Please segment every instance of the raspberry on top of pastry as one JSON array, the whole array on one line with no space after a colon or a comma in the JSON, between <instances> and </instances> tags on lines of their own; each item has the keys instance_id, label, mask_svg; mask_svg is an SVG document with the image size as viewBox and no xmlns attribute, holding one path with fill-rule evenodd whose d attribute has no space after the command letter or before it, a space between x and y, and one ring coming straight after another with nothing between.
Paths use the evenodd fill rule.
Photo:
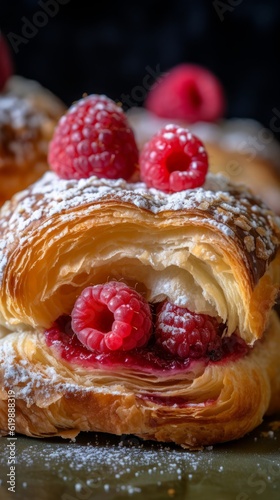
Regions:
<instances>
[{"instance_id":1,"label":"raspberry on top of pastry","mask_svg":"<svg viewBox=\"0 0 280 500\"><path fill-rule=\"evenodd\" d=\"M180 64L161 76L150 89L143 107L133 108L128 111L129 121L135 133L136 139L140 148L161 128L171 122L179 126L188 128L204 142L209 158L209 167L211 172L221 173L235 183L244 183L271 208L280 214L280 147L272 132L253 119L237 118L225 119L226 101L225 92L221 83L216 76L207 69L197 65L187 64Z\"/></svg>"},{"instance_id":2,"label":"raspberry on top of pastry","mask_svg":"<svg viewBox=\"0 0 280 500\"><path fill-rule=\"evenodd\" d=\"M58 123L49 148L50 173L6 203L0 213L0 321L2 338L0 342L0 373L2 384L0 395L0 426L3 434L7 433L6 409L9 389L15 391L17 432L32 436L75 436L81 431L98 431L116 434L134 434L142 438L175 443L191 448L239 438L257 426L266 413L280 410L279 319L273 310L280 283L280 242L279 219L244 186L232 184L222 176L207 174L208 158L202 142L187 129L170 124L159 130L139 155L137 146L125 115L120 107L104 96L91 95L75 103Z\"/></svg>"}]
</instances>

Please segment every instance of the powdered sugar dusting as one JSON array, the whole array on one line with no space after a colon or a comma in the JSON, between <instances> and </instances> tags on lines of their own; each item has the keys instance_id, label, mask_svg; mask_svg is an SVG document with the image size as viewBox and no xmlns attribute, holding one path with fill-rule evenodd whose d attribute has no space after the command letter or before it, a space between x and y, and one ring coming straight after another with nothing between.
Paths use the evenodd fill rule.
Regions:
<instances>
[{"instance_id":1,"label":"powdered sugar dusting","mask_svg":"<svg viewBox=\"0 0 280 500\"><path fill-rule=\"evenodd\" d=\"M245 246L247 236L252 236L255 241L258 236L259 243L251 253L251 257L255 266L257 259L263 260L266 266L268 261L272 258L279 243L279 220L258 200L242 186L233 185L223 177L219 175L209 174L203 187L169 194L153 189L148 189L144 183L128 183L122 179L115 180L101 179L94 177L77 180L65 180L58 178L53 172L48 172L41 179L26 190L15 195L13 199L5 204L0 213L1 222L0 235L0 277L2 280L7 262L7 252L11 246L22 244L31 237L39 222L41 227L47 227L52 224L52 217L59 214L63 215L63 220L71 220L75 217L73 210L82 206L85 214L90 214L99 208L101 203L127 204L135 208L145 210L157 215L168 212L177 213L181 211L188 212L193 223L204 223L222 233L229 238L234 238L238 237ZM251 243L250 248L254 249Z\"/></svg>"},{"instance_id":2,"label":"powdered sugar dusting","mask_svg":"<svg viewBox=\"0 0 280 500\"><path fill-rule=\"evenodd\" d=\"M48 142L52 134L55 122L43 111L34 106L34 104L27 99L11 96L1 96L0 101L0 169L4 169L4 172L10 170L13 175L15 174L15 168L20 168L22 177L26 169L26 176L30 179L36 179L46 168L42 164L46 165L47 147ZM21 182L17 181L19 186L27 185L23 178ZM30 177L32 164L34 167L34 175ZM9 182L7 188L9 194ZM12 192L16 192L16 187Z\"/></svg>"},{"instance_id":3,"label":"powdered sugar dusting","mask_svg":"<svg viewBox=\"0 0 280 500\"><path fill-rule=\"evenodd\" d=\"M8 96L4 97L2 96L0 100L0 126L7 125L13 128L18 129L22 128L27 126L33 128L38 126L42 119L42 118L39 112L34 113L32 106L27 100L12 96Z\"/></svg>"},{"instance_id":4,"label":"powdered sugar dusting","mask_svg":"<svg viewBox=\"0 0 280 500\"><path fill-rule=\"evenodd\" d=\"M38 464L40 464L40 477L43 473L44 480L48 482L48 478L55 470L55 484L60 483L60 493L65 492L61 498L100 498L105 499L137 497L147 494L147 486L151 491L151 498L160 494L160 498L172 498L174 489L186 474L190 479L199 472L205 476L211 468L214 455L207 450L201 454L188 452L175 446L156 443L144 442L136 437L124 435L115 437L101 434L90 433L78 436L75 442L68 442L57 440L50 442L20 438L17 448L17 461L19 465L17 473L17 491L21 491L21 486L27 492L31 491L36 494L36 486L32 480L32 474L38 474ZM0 462L6 467L9 449L5 447L7 453L3 452ZM38 482L38 487L42 488L42 483ZM40 497L40 491L35 497Z\"/></svg>"},{"instance_id":5,"label":"powdered sugar dusting","mask_svg":"<svg viewBox=\"0 0 280 500\"><path fill-rule=\"evenodd\" d=\"M267 495L276 498L279 487L279 463L276 449L279 444L279 431L271 438L267 420L263 425L247 437L234 443L216 447L208 446L202 451L190 452L169 444L144 442L134 436L110 436L105 434L85 433L79 435L74 442L60 439L51 440L33 439L18 436L16 443L17 468L16 473L16 498L41 498L44 487L49 495L45 498L80 499L102 499L107 500L130 498L187 498L207 498L211 490L213 498L221 498L221 492L225 491L228 497L232 492L232 498L238 498L243 490L250 492L247 478L254 477L265 485ZM7 440L3 438L0 459L0 463L4 472L0 490L4 499L7 489L5 477L10 452ZM268 472L264 477L264 470Z\"/></svg>"},{"instance_id":6,"label":"powdered sugar dusting","mask_svg":"<svg viewBox=\"0 0 280 500\"><path fill-rule=\"evenodd\" d=\"M70 378L68 379L61 377L54 367L45 365L43 374L40 368L30 371L27 360L22 359L18 360L18 354L17 349L20 349L25 340L25 334L17 338L16 349L13 342L2 342L0 348L0 361L2 372L2 379L3 387L12 387L15 393L16 399L22 399L31 405L34 403L34 393L36 393L36 399L42 397L45 401L54 397L59 400L60 395L66 394L77 393L77 391L81 391L85 394L92 391L92 385L87 385L81 386L76 383ZM94 392L99 392L120 395L122 392L116 384L115 390L113 387L107 388L104 386L100 387L96 386ZM32 335L32 332L28 332L26 335Z\"/></svg>"}]
</instances>

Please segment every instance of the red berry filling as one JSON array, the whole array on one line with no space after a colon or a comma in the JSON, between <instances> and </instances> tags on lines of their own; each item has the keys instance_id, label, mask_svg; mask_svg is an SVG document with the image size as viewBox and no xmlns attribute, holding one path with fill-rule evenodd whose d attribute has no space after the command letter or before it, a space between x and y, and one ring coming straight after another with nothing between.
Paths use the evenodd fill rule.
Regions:
<instances>
[{"instance_id":1,"label":"red berry filling","mask_svg":"<svg viewBox=\"0 0 280 500\"><path fill-rule=\"evenodd\" d=\"M144 346L149 340L151 333L152 320L151 311L149 305L140 294L123 283L114 281L101 285L97 285L85 288L77 300L72 311L72 327L78 338L88 349L103 352L121 350L125 351Z\"/></svg>"},{"instance_id":2,"label":"red berry filling","mask_svg":"<svg viewBox=\"0 0 280 500\"><path fill-rule=\"evenodd\" d=\"M149 141L145 144L140 156L140 165L141 177L148 187L153 187L166 192L176 192L201 186L204 182L208 168L208 157L202 142L188 130L170 123L163 128Z\"/></svg>"},{"instance_id":3,"label":"red berry filling","mask_svg":"<svg viewBox=\"0 0 280 500\"><path fill-rule=\"evenodd\" d=\"M167 352L184 359L188 357L193 358L200 358L220 350L222 341L220 334L225 325L220 325L216 319L207 315L191 313L188 309L179 307L166 301L159 307L156 318L155 333L158 344Z\"/></svg>"},{"instance_id":4,"label":"red berry filling","mask_svg":"<svg viewBox=\"0 0 280 500\"><path fill-rule=\"evenodd\" d=\"M145 104L146 108L158 116L171 119L178 119L185 120L191 123L199 121L205 121L212 122L222 117L225 111L225 97L223 88L216 76L206 69L195 65L182 64L175 67L162 77L151 89L149 93Z\"/></svg>"},{"instance_id":5,"label":"red berry filling","mask_svg":"<svg viewBox=\"0 0 280 500\"><path fill-rule=\"evenodd\" d=\"M70 179L86 178L93 175L110 179L123 178L127 180L132 176L138 163L138 151L133 132L122 109L106 96L98 95L90 95L76 102L59 121L49 148L49 162L51 167L61 178Z\"/></svg>"},{"instance_id":6,"label":"red berry filling","mask_svg":"<svg viewBox=\"0 0 280 500\"><path fill-rule=\"evenodd\" d=\"M107 350L107 352L101 352L89 349L82 343L79 340L71 328L71 316L61 316L45 333L47 345L54 348L66 362L77 364L89 369L102 366L105 369L133 369L148 373L168 376L172 376L177 373L189 371L194 363L199 362L201 369L210 362L218 362L222 363L239 359L247 354L249 349L245 342L237 335L233 334L229 337L224 337L216 350L207 352L207 355L198 359L188 357L184 359L165 351L159 343L155 342L155 336L152 335L147 345L127 351L121 350Z\"/></svg>"},{"instance_id":7,"label":"red berry filling","mask_svg":"<svg viewBox=\"0 0 280 500\"><path fill-rule=\"evenodd\" d=\"M210 362L224 362L245 356L249 350L247 344L235 333L228 337L221 337L226 327L215 318L202 314L197 314L166 301L158 305L157 310L154 314L154 328L152 333L152 306L134 289L120 282L111 281L105 284L92 286L85 288L75 303L71 316L60 316L45 333L47 345L54 346L62 358L69 362L73 362L86 367L101 366L108 369L115 368L134 369L149 373L156 373L168 375L187 371L193 363L200 362L196 369L202 369Z\"/></svg>"}]
</instances>

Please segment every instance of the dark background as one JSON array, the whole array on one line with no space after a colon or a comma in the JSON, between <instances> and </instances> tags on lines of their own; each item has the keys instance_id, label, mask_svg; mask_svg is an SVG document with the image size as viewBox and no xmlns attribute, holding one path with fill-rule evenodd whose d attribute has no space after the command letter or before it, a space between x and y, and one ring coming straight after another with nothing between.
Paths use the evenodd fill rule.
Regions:
<instances>
[{"instance_id":1,"label":"dark background","mask_svg":"<svg viewBox=\"0 0 280 500\"><path fill-rule=\"evenodd\" d=\"M0 28L10 41L16 72L26 77L36 79L55 93L68 105L84 93L104 93L117 101L124 94L131 96L134 88L142 85L148 67L164 72L180 62L194 62L207 67L219 77L225 88L228 101L227 116L253 117L268 127L275 107L280 110L280 0L172 0L165 9L161 0L148 0L119 2L74 0L0 0ZM43 4L49 4L53 15L40 15ZM143 99L138 98L138 105L143 105ZM27 33L23 28L29 23Z\"/></svg>"}]
</instances>

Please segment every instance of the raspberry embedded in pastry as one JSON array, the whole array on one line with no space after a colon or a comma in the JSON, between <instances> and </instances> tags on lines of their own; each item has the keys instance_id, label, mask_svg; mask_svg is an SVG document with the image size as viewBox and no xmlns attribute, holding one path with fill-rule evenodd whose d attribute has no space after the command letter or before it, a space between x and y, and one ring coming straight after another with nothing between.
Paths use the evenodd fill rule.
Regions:
<instances>
[{"instance_id":1,"label":"raspberry embedded in pastry","mask_svg":"<svg viewBox=\"0 0 280 500\"><path fill-rule=\"evenodd\" d=\"M0 366L1 384L0 421L2 432L7 432L7 398L9 388L16 393L17 432L33 436L75 435L81 431L99 431L117 434L134 434L142 438L177 443L187 447L195 447L239 438L259 424L266 413L280 408L279 318L271 311L279 288L279 230L277 218L242 187L232 185L222 177L209 174L203 187L171 194L147 188L144 184L96 178L73 180L59 179L55 173L47 173L43 178L5 204L0 214L1 250L0 271L0 315L2 338L0 342ZM109 352L89 349L78 339L79 329L74 333L71 315L77 299L87 288L112 282L121 283L138 293L149 306L154 319L153 329L146 343L139 347ZM164 348L160 344L168 319L163 319L159 309L167 302L198 316L194 343L188 339L189 346L202 343L201 355L194 357ZM111 328L110 320L105 329Z\"/></svg>"},{"instance_id":2,"label":"raspberry embedded in pastry","mask_svg":"<svg viewBox=\"0 0 280 500\"><path fill-rule=\"evenodd\" d=\"M167 352L183 359L189 357L193 359L200 358L207 355L215 357L222 356L222 336L225 330L225 325L218 322L216 318L202 314L196 314L191 312L186 308L179 307L173 304L168 301L164 301L158 308L155 327L155 334L158 344Z\"/></svg>"},{"instance_id":3,"label":"raspberry embedded in pastry","mask_svg":"<svg viewBox=\"0 0 280 500\"><path fill-rule=\"evenodd\" d=\"M149 339L151 333L152 321L152 314L148 304L141 295L134 290L123 283L111 281L112 282L85 288L76 301L71 313L72 323L72 327L78 338L89 350L100 352L109 352L119 350L125 351L144 346Z\"/></svg>"}]
</instances>

